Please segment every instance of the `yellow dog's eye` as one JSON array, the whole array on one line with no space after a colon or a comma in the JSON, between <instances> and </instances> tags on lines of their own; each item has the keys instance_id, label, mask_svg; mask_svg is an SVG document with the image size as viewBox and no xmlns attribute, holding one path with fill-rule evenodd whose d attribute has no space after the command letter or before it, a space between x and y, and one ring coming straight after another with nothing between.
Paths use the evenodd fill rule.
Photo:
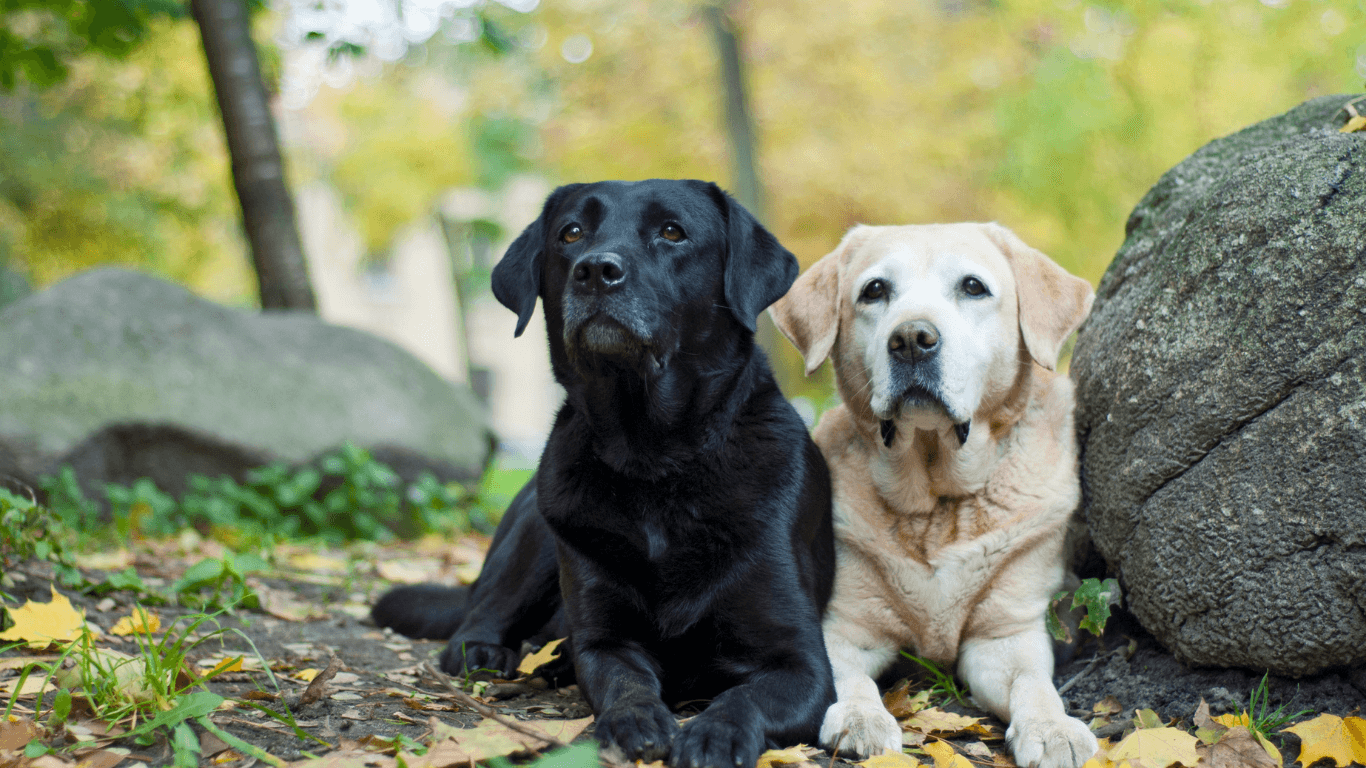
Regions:
<instances>
[{"instance_id":1,"label":"yellow dog's eye","mask_svg":"<svg viewBox=\"0 0 1366 768\"><path fill-rule=\"evenodd\" d=\"M579 240L583 237L583 230L577 225L569 225L560 233L560 240L564 243L573 243Z\"/></svg>"},{"instance_id":2,"label":"yellow dog's eye","mask_svg":"<svg viewBox=\"0 0 1366 768\"><path fill-rule=\"evenodd\" d=\"M969 276L962 281L962 291L969 296L979 296L989 293L984 284L976 277Z\"/></svg>"},{"instance_id":3,"label":"yellow dog's eye","mask_svg":"<svg viewBox=\"0 0 1366 768\"><path fill-rule=\"evenodd\" d=\"M683 240L685 235L681 227L674 223L668 223L661 228L660 233L662 237L673 242L677 242Z\"/></svg>"},{"instance_id":4,"label":"yellow dog's eye","mask_svg":"<svg viewBox=\"0 0 1366 768\"><path fill-rule=\"evenodd\" d=\"M881 300L886 295L887 289L886 283L878 278L867 283L860 295L859 300L865 302L871 302Z\"/></svg>"}]
</instances>

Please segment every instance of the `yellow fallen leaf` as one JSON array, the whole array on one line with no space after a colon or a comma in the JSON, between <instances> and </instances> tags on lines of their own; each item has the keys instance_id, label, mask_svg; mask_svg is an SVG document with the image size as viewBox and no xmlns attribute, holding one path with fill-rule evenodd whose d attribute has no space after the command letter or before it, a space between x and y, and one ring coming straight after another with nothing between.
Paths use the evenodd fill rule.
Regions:
<instances>
[{"instance_id":1,"label":"yellow fallen leaf","mask_svg":"<svg viewBox=\"0 0 1366 768\"><path fill-rule=\"evenodd\" d=\"M1251 727L1251 722L1249 713L1245 712L1240 715L1238 714L1228 713L1212 717L1213 721L1229 728L1240 727Z\"/></svg>"},{"instance_id":2,"label":"yellow fallen leaf","mask_svg":"<svg viewBox=\"0 0 1366 768\"><path fill-rule=\"evenodd\" d=\"M923 750L933 758L935 768L973 768L971 762L955 751L951 745L943 741L936 741L925 744Z\"/></svg>"},{"instance_id":3,"label":"yellow fallen leaf","mask_svg":"<svg viewBox=\"0 0 1366 768\"><path fill-rule=\"evenodd\" d=\"M934 707L917 713L903 722L903 727L920 731L925 733L956 734L964 732L970 732L982 734L989 733L988 729L980 725L981 718L960 715L946 711L938 707Z\"/></svg>"},{"instance_id":4,"label":"yellow fallen leaf","mask_svg":"<svg viewBox=\"0 0 1366 768\"><path fill-rule=\"evenodd\" d=\"M1343 718L1327 713L1281 730L1295 734L1301 738L1301 749L1298 761L1306 767L1324 758L1332 760L1334 765L1340 768L1354 762L1366 765L1366 719L1359 717Z\"/></svg>"},{"instance_id":5,"label":"yellow fallen leaf","mask_svg":"<svg viewBox=\"0 0 1366 768\"><path fill-rule=\"evenodd\" d=\"M1117 763L1123 760L1141 761L1144 766L1166 768L1176 763L1193 768L1200 759L1196 749L1198 740L1195 736L1175 728L1167 727L1139 728L1123 740L1109 752L1108 759Z\"/></svg>"},{"instance_id":6,"label":"yellow fallen leaf","mask_svg":"<svg viewBox=\"0 0 1366 768\"><path fill-rule=\"evenodd\" d=\"M56 690L57 686L40 670L34 670L25 680L17 695L21 697L27 697ZM0 695L7 700L15 695L15 689L19 682L19 678L13 678L0 683Z\"/></svg>"},{"instance_id":7,"label":"yellow fallen leaf","mask_svg":"<svg viewBox=\"0 0 1366 768\"><path fill-rule=\"evenodd\" d=\"M1366 116L1357 115L1350 118L1339 130L1340 133L1348 133L1366 130Z\"/></svg>"},{"instance_id":8,"label":"yellow fallen leaf","mask_svg":"<svg viewBox=\"0 0 1366 768\"><path fill-rule=\"evenodd\" d=\"M121 549L105 552L90 553L81 556L80 563L81 568L108 571L120 571L132 565L134 560L133 554L127 550Z\"/></svg>"},{"instance_id":9,"label":"yellow fallen leaf","mask_svg":"<svg viewBox=\"0 0 1366 768\"><path fill-rule=\"evenodd\" d=\"M402 761L410 768L443 768L447 766L466 765L471 761L480 763L492 757L546 747L546 742L536 740L489 719L482 720L475 728L461 728L447 724L433 718L430 722L433 732L432 744L425 756L417 756L401 753ZM568 744L592 722L592 716L575 720L532 720L520 721L522 725L542 732Z\"/></svg>"},{"instance_id":10,"label":"yellow fallen leaf","mask_svg":"<svg viewBox=\"0 0 1366 768\"><path fill-rule=\"evenodd\" d=\"M806 754L800 748L771 749L761 754L756 764L756 768L775 768L786 765L799 765L810 762Z\"/></svg>"},{"instance_id":11,"label":"yellow fallen leaf","mask_svg":"<svg viewBox=\"0 0 1366 768\"><path fill-rule=\"evenodd\" d=\"M78 639L85 628L84 611L74 608L68 599L52 588L52 600L47 603L36 603L29 599L23 607L8 609L14 625L0 634L0 641L28 641L31 647L40 648L52 643L65 643Z\"/></svg>"},{"instance_id":12,"label":"yellow fallen leaf","mask_svg":"<svg viewBox=\"0 0 1366 768\"><path fill-rule=\"evenodd\" d=\"M120 636L127 636L135 634L152 634L159 631L161 625L159 616L138 606L130 615L120 618L110 630L110 634Z\"/></svg>"},{"instance_id":13,"label":"yellow fallen leaf","mask_svg":"<svg viewBox=\"0 0 1366 768\"><path fill-rule=\"evenodd\" d=\"M291 567L299 570L312 572L321 571L328 571L345 573L347 569L347 561L340 558L324 555L314 552L297 552L288 556L286 563Z\"/></svg>"},{"instance_id":14,"label":"yellow fallen leaf","mask_svg":"<svg viewBox=\"0 0 1366 768\"><path fill-rule=\"evenodd\" d=\"M296 671L292 676L294 678L306 682L312 682L322 670L320 670L313 668L307 668Z\"/></svg>"},{"instance_id":15,"label":"yellow fallen leaf","mask_svg":"<svg viewBox=\"0 0 1366 768\"><path fill-rule=\"evenodd\" d=\"M565 638L559 638L546 643L539 651L527 655L518 666L517 671L523 675L530 675L537 669L558 657L558 648L564 642Z\"/></svg>"},{"instance_id":16,"label":"yellow fallen leaf","mask_svg":"<svg viewBox=\"0 0 1366 768\"><path fill-rule=\"evenodd\" d=\"M865 768L915 768L921 764L917 759L909 755L899 752L885 752L885 753L871 757L856 764Z\"/></svg>"}]
</instances>

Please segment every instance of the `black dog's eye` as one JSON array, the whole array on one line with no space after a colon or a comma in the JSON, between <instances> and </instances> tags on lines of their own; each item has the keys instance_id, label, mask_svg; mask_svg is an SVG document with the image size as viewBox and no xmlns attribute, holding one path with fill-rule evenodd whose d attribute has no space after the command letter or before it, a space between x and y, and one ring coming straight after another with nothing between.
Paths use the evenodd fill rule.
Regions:
<instances>
[{"instance_id":1,"label":"black dog's eye","mask_svg":"<svg viewBox=\"0 0 1366 768\"><path fill-rule=\"evenodd\" d=\"M668 223L663 226L660 231L660 235L669 241L676 242L683 240L685 235L681 227L674 223Z\"/></svg>"},{"instance_id":2,"label":"black dog's eye","mask_svg":"<svg viewBox=\"0 0 1366 768\"><path fill-rule=\"evenodd\" d=\"M560 241L567 244L573 243L579 240L583 237L583 230L577 224L572 224L563 229L560 235Z\"/></svg>"},{"instance_id":3,"label":"black dog's eye","mask_svg":"<svg viewBox=\"0 0 1366 768\"><path fill-rule=\"evenodd\" d=\"M862 302L872 302L880 300L885 297L887 290L886 282L876 279L869 282L864 288L860 295L859 300Z\"/></svg>"},{"instance_id":4,"label":"black dog's eye","mask_svg":"<svg viewBox=\"0 0 1366 768\"><path fill-rule=\"evenodd\" d=\"M988 290L984 284L976 277L969 276L964 279L961 285L963 292L969 296L975 297L988 294Z\"/></svg>"}]
</instances>

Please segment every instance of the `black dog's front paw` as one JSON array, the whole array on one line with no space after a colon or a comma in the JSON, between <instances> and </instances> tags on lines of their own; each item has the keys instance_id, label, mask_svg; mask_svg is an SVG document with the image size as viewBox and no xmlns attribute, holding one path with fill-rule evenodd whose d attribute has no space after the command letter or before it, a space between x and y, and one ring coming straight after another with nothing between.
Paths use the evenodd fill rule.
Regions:
<instances>
[{"instance_id":1,"label":"black dog's front paw","mask_svg":"<svg viewBox=\"0 0 1366 768\"><path fill-rule=\"evenodd\" d=\"M595 728L595 736L604 747L616 746L623 752L626 759L632 761L639 759L648 762L667 758L679 727L673 715L661 701L656 699L652 701L619 702L606 711L598 718Z\"/></svg>"},{"instance_id":2,"label":"black dog's front paw","mask_svg":"<svg viewBox=\"0 0 1366 768\"><path fill-rule=\"evenodd\" d=\"M753 768L765 745L764 733L757 723L746 717L732 717L719 711L708 710L687 724L675 740L669 763L672 768Z\"/></svg>"},{"instance_id":3,"label":"black dog's front paw","mask_svg":"<svg viewBox=\"0 0 1366 768\"><path fill-rule=\"evenodd\" d=\"M440 656L439 663L441 669L448 674L453 675L475 674L481 672L491 672L501 677L508 678L515 676L515 671L519 661L518 653L511 649L492 643L462 640L458 637L452 639Z\"/></svg>"}]
</instances>

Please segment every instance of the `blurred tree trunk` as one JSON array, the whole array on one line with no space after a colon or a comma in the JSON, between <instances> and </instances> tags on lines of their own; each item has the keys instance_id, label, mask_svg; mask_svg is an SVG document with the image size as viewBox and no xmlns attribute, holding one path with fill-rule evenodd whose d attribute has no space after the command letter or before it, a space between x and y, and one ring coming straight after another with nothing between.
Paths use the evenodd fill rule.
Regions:
<instances>
[{"instance_id":1,"label":"blurred tree trunk","mask_svg":"<svg viewBox=\"0 0 1366 768\"><path fill-rule=\"evenodd\" d=\"M709 5L703 9L708 25L711 29L720 62L721 83L726 105L725 114L726 130L732 153L734 196L761 222L765 222L764 197L757 170L757 155L753 125L749 107L747 87L737 34L725 8L717 5Z\"/></svg>"},{"instance_id":2,"label":"blurred tree trunk","mask_svg":"<svg viewBox=\"0 0 1366 768\"><path fill-rule=\"evenodd\" d=\"M258 280L262 309L317 310L297 227L293 202L285 183L282 158L255 47L250 34L250 19L244 0L190 0L191 9L200 29L206 59L223 121L231 162L233 178Z\"/></svg>"},{"instance_id":3,"label":"blurred tree trunk","mask_svg":"<svg viewBox=\"0 0 1366 768\"><path fill-rule=\"evenodd\" d=\"M764 193L757 169L757 150L743 61L741 57L738 34L724 6L708 5L703 10L712 33L720 63L721 84L725 99L725 125L733 162L733 194L759 221L767 226ZM780 336L766 311L759 316L756 331L756 341L773 357ZM780 386L789 392L797 382L791 380L790 372L783 365L775 365L774 370Z\"/></svg>"}]
</instances>

